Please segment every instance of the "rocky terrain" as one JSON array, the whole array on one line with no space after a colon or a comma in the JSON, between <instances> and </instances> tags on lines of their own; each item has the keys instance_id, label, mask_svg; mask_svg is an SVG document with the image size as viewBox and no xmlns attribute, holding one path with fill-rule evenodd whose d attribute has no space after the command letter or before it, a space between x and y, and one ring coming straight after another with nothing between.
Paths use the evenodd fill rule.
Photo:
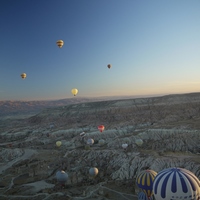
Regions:
<instances>
[{"instance_id":1,"label":"rocky terrain","mask_svg":"<svg viewBox=\"0 0 200 200\"><path fill-rule=\"evenodd\" d=\"M63 99L57 100L53 100L33 101L11 101L7 100L3 101L0 101L0 119L4 118L22 118L36 114L45 108L48 108L60 106L64 106L70 104L74 104L88 102L93 102L106 100L121 99L122 97L118 96L120 97L114 96L116 97L105 97L87 98L76 96L78 97L72 98ZM124 97L123 98L123 99L127 98L131 98L128 96Z\"/></svg>"},{"instance_id":2,"label":"rocky terrain","mask_svg":"<svg viewBox=\"0 0 200 200\"><path fill-rule=\"evenodd\" d=\"M200 93L192 93L194 94L171 95L160 97L129 99L79 103L45 109L39 113L33 116L21 119L9 119L5 118L0 120L0 199L10 199L17 200L25 199L30 200L39 199L51 200L55 199L86 200L105 200L109 199L118 200L129 200L137 199L137 194L139 190L135 184L135 180L138 173L142 170L149 168L157 172L169 167L180 167L185 168L191 171L200 179ZM57 181L55 175L57 171L63 169L69 176L65 185L61 186ZM94 179L89 176L89 172L90 167L97 167L99 171L98 175ZM89 137L94 139L94 144L90 146L86 145L86 141ZM105 130L101 134L97 127L101 124L105 125ZM139 138L143 140L142 146L138 146L135 141ZM129 145L125 151L122 147L123 142ZM86 136L83 140L79 134L84 131ZM55 141L61 141L62 145L58 148ZM106 144L99 144L99 139L104 139Z\"/></svg>"}]
</instances>

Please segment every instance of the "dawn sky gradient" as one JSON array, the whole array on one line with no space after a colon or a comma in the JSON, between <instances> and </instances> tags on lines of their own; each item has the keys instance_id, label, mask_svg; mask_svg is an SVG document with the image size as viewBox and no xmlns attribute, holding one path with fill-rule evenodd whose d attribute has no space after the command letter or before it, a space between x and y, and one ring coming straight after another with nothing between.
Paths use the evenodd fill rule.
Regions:
<instances>
[{"instance_id":1,"label":"dawn sky gradient","mask_svg":"<svg viewBox=\"0 0 200 200\"><path fill-rule=\"evenodd\" d=\"M196 92L200 92L200 0L89 0L0 0L0 100L43 100L69 98L74 97L71 93L71 88L76 88L80 91L77 96L84 97L134 95L149 95ZM60 39L64 41L64 47L59 49L55 43ZM28 75L24 81L19 75L24 72ZM112 68L108 69L106 64L112 64Z\"/></svg>"}]
</instances>

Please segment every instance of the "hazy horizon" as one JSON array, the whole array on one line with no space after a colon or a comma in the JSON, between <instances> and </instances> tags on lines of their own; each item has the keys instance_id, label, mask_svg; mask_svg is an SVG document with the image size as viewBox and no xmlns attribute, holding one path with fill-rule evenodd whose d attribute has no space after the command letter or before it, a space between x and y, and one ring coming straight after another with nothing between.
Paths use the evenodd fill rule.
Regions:
<instances>
[{"instance_id":1,"label":"hazy horizon","mask_svg":"<svg viewBox=\"0 0 200 200\"><path fill-rule=\"evenodd\" d=\"M7 100L52 100L70 98L74 96L70 93L72 88L77 88L79 92L75 98L80 97L92 98L106 96L149 96L198 92L200 87L199 75L200 71L200 37L200 1L196 0L191 1L183 0L172 1L146 0L142 1L122 0L88 0L84 1L80 0L70 1L60 0L59 3L53 0L46 1L32 0L2 0L0 8L1 26L1 35L0 40L1 44L0 77L0 101ZM60 49L56 44L56 40L64 40L64 46ZM21 73L26 73L28 77L24 80L20 77ZM107 64L113 65L109 70Z\"/></svg>"},{"instance_id":2,"label":"hazy horizon","mask_svg":"<svg viewBox=\"0 0 200 200\"><path fill-rule=\"evenodd\" d=\"M83 98L84 100L84 98L89 99L114 99L112 100L117 99L115 100L120 99L137 98L159 97L171 95L178 95L191 94L200 93L200 92L190 92L188 93L173 93L159 94L143 95L125 95L117 96L119 95L113 96L95 96L97 97L91 96L82 96L72 97L64 98L48 99L39 99L23 100L19 100L15 99L11 100L0 100L0 102L6 101L10 101L12 102L16 101L23 102L40 101L55 101L71 99L79 99Z\"/></svg>"}]
</instances>

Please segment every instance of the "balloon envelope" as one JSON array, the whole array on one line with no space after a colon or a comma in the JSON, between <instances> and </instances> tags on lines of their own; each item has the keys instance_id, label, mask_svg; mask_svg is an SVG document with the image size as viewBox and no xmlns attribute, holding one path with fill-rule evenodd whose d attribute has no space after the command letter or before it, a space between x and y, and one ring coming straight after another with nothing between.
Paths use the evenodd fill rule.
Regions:
<instances>
[{"instance_id":1,"label":"balloon envelope","mask_svg":"<svg viewBox=\"0 0 200 200\"><path fill-rule=\"evenodd\" d=\"M78 89L74 88L71 90L71 92L75 97L77 95L78 91Z\"/></svg>"},{"instance_id":2,"label":"balloon envelope","mask_svg":"<svg viewBox=\"0 0 200 200\"><path fill-rule=\"evenodd\" d=\"M56 178L59 183L63 184L67 181L68 177L68 175L69 174L65 173L65 171L61 170L63 171L57 171L56 176Z\"/></svg>"},{"instance_id":3,"label":"balloon envelope","mask_svg":"<svg viewBox=\"0 0 200 200\"><path fill-rule=\"evenodd\" d=\"M113 65L109 64L106 66L110 69L112 66Z\"/></svg>"},{"instance_id":4,"label":"balloon envelope","mask_svg":"<svg viewBox=\"0 0 200 200\"><path fill-rule=\"evenodd\" d=\"M129 144L125 143L123 145L122 143L122 148L125 149L129 146L127 145Z\"/></svg>"},{"instance_id":5,"label":"balloon envelope","mask_svg":"<svg viewBox=\"0 0 200 200\"><path fill-rule=\"evenodd\" d=\"M60 147L62 143L61 141L57 141L56 144L57 147Z\"/></svg>"},{"instance_id":6,"label":"balloon envelope","mask_svg":"<svg viewBox=\"0 0 200 200\"><path fill-rule=\"evenodd\" d=\"M94 144L94 140L90 138L87 140L87 144L90 145Z\"/></svg>"},{"instance_id":7,"label":"balloon envelope","mask_svg":"<svg viewBox=\"0 0 200 200\"><path fill-rule=\"evenodd\" d=\"M143 140L141 139L136 139L135 143L139 146L141 146L143 144Z\"/></svg>"},{"instance_id":8,"label":"balloon envelope","mask_svg":"<svg viewBox=\"0 0 200 200\"><path fill-rule=\"evenodd\" d=\"M199 200L200 198L200 182L198 178L191 172L190 171L183 168L169 168L163 170L158 173L154 181L153 186L153 192L156 199L157 200L167 200L165 199L176 200L180 199L189 200Z\"/></svg>"},{"instance_id":9,"label":"balloon envelope","mask_svg":"<svg viewBox=\"0 0 200 200\"><path fill-rule=\"evenodd\" d=\"M152 170L145 170L141 172L139 172L141 173L137 176L136 181L137 184L140 189L142 189L142 191L148 196L146 197L150 197L153 193L153 183L154 179L157 174L158 173Z\"/></svg>"},{"instance_id":10,"label":"balloon envelope","mask_svg":"<svg viewBox=\"0 0 200 200\"><path fill-rule=\"evenodd\" d=\"M105 144L105 140L104 139L100 139L98 143L101 145L104 145Z\"/></svg>"},{"instance_id":11,"label":"balloon envelope","mask_svg":"<svg viewBox=\"0 0 200 200\"><path fill-rule=\"evenodd\" d=\"M84 132L80 133L81 138L82 137L85 137L87 135L85 134L87 133Z\"/></svg>"},{"instance_id":12,"label":"balloon envelope","mask_svg":"<svg viewBox=\"0 0 200 200\"><path fill-rule=\"evenodd\" d=\"M54 129L54 125L52 124L49 126L51 130L53 127Z\"/></svg>"},{"instance_id":13,"label":"balloon envelope","mask_svg":"<svg viewBox=\"0 0 200 200\"><path fill-rule=\"evenodd\" d=\"M91 168L90 167L89 172L90 176L95 177L98 173L98 169L95 167Z\"/></svg>"},{"instance_id":14,"label":"balloon envelope","mask_svg":"<svg viewBox=\"0 0 200 200\"><path fill-rule=\"evenodd\" d=\"M26 73L22 73L21 76L22 79L25 79L26 77Z\"/></svg>"},{"instance_id":15,"label":"balloon envelope","mask_svg":"<svg viewBox=\"0 0 200 200\"><path fill-rule=\"evenodd\" d=\"M99 131L102 132L104 131L105 127L103 125L99 125L98 128Z\"/></svg>"},{"instance_id":16,"label":"balloon envelope","mask_svg":"<svg viewBox=\"0 0 200 200\"><path fill-rule=\"evenodd\" d=\"M152 195L151 197L147 197L147 195L143 192L139 192L138 195L138 200L153 200Z\"/></svg>"},{"instance_id":17,"label":"balloon envelope","mask_svg":"<svg viewBox=\"0 0 200 200\"><path fill-rule=\"evenodd\" d=\"M63 44L64 46L64 41L62 40L58 40L56 43L59 48L62 48Z\"/></svg>"}]
</instances>

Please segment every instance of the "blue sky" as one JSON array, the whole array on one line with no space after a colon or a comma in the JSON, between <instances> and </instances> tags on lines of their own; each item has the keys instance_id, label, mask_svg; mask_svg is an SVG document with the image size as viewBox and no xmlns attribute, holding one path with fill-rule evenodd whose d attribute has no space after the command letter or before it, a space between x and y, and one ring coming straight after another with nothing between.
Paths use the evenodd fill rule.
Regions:
<instances>
[{"instance_id":1,"label":"blue sky","mask_svg":"<svg viewBox=\"0 0 200 200\"><path fill-rule=\"evenodd\" d=\"M149 95L196 92L200 92L200 0L164 0L71 0L0 0L0 100L39 100L72 98L71 89L76 87L79 91L78 96L83 97L135 95ZM63 39L65 44L60 50L56 45L56 40ZM24 72L28 75L24 81L19 75ZM108 63L112 64L112 69L107 68Z\"/></svg>"}]
</instances>

